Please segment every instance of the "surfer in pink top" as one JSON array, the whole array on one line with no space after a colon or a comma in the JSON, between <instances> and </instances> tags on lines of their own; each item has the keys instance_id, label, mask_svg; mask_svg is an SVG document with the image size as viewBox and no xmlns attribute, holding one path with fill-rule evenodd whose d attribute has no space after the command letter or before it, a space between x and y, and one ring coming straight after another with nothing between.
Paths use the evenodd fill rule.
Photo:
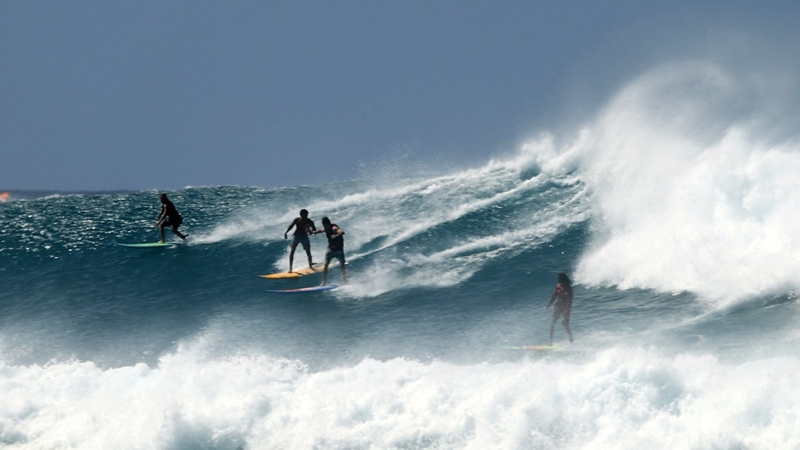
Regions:
<instances>
[{"instance_id":1,"label":"surfer in pink top","mask_svg":"<svg viewBox=\"0 0 800 450\"><path fill-rule=\"evenodd\" d=\"M553 337L555 325L559 317L564 317L562 322L569 336L570 343L572 343L573 339L569 323L570 314L573 297L573 290L571 282L565 273L562 272L557 275L559 283L556 287L554 292L545 308L545 312L555 300L552 320L550 328L550 341L549 345L553 346Z\"/></svg>"}]
</instances>

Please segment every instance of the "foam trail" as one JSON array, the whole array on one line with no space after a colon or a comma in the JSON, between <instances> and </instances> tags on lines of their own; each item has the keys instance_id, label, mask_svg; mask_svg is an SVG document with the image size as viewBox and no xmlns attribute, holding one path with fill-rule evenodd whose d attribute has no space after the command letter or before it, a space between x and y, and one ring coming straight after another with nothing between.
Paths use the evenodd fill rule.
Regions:
<instances>
[{"instance_id":1,"label":"foam trail","mask_svg":"<svg viewBox=\"0 0 800 450\"><path fill-rule=\"evenodd\" d=\"M511 256L542 244L576 223L586 220L587 192L574 175L562 169L551 171L541 169L540 164L555 151L551 142L545 140L535 151L524 151L509 158L492 160L483 167L459 172L374 187L374 183L355 182L313 192L304 205L315 219L326 215L345 229L348 260L352 262L380 254L381 265L370 269L371 273L381 272L385 275L363 280L366 284L339 291L338 295L376 296L389 290L410 286L451 286L467 279L487 262L503 254ZM217 226L195 242L211 243L234 239L269 241L281 240L286 227L296 215L296 203L290 206L270 204L268 208L244 211L243 218L234 218ZM288 269L288 251L275 262L276 270ZM398 258L392 254L402 245L416 250ZM312 249L324 247L324 239L313 238ZM488 216L497 220L476 222L472 215ZM352 280L359 285L357 277Z\"/></svg>"}]
</instances>

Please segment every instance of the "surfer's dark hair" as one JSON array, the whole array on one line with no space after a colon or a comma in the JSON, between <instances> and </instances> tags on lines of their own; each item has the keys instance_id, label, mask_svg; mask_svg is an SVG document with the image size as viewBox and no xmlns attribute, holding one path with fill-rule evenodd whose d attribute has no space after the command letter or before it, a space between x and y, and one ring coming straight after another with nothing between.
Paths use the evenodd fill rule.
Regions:
<instances>
[{"instance_id":1,"label":"surfer's dark hair","mask_svg":"<svg viewBox=\"0 0 800 450\"><path fill-rule=\"evenodd\" d=\"M573 295L573 290L570 279L568 277L565 272L560 272L558 275L559 284L570 297Z\"/></svg>"},{"instance_id":2,"label":"surfer's dark hair","mask_svg":"<svg viewBox=\"0 0 800 450\"><path fill-rule=\"evenodd\" d=\"M167 194L165 193L161 193L160 196L160 200L161 202L165 202L168 201Z\"/></svg>"},{"instance_id":3,"label":"surfer's dark hair","mask_svg":"<svg viewBox=\"0 0 800 450\"><path fill-rule=\"evenodd\" d=\"M300 215L303 216L305 215L306 216L308 215L308 211L305 209L301 209L300 211Z\"/></svg>"},{"instance_id":4,"label":"surfer's dark hair","mask_svg":"<svg viewBox=\"0 0 800 450\"><path fill-rule=\"evenodd\" d=\"M322 223L325 224L329 224L331 223L329 218L326 216L324 216L321 220Z\"/></svg>"}]
</instances>

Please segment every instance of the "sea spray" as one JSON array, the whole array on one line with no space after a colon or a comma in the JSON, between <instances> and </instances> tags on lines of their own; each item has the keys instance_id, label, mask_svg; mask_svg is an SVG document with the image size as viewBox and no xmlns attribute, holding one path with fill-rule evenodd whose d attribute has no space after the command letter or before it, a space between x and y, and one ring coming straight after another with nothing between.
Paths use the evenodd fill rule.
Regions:
<instances>
[{"instance_id":1,"label":"sea spray","mask_svg":"<svg viewBox=\"0 0 800 450\"><path fill-rule=\"evenodd\" d=\"M791 448L799 443L800 393L794 380L800 364L796 358L775 358L733 367L708 356L684 355L665 356L642 348L624 347L606 350L583 362L530 359L500 364L456 365L436 361L425 364L400 358L383 361L367 359L353 366L310 373L301 363L255 354L242 354L218 359L206 357L196 342L163 357L155 368L143 364L107 370L76 361L21 367L0 366L2 442L22 448L190 448L198 446L216 449L247 448L429 448L452 449L477 448L607 449L666 448Z\"/></svg>"},{"instance_id":2,"label":"sea spray","mask_svg":"<svg viewBox=\"0 0 800 450\"><path fill-rule=\"evenodd\" d=\"M565 151L580 157L580 177L593 192L593 213L595 238L578 265L577 277L585 283L656 289L667 292L691 291L717 304L745 298L784 292L798 287L796 280L800 278L800 225L797 221L800 186L800 137L788 137L779 145L759 138L760 111L751 111L749 116L729 115L726 109L747 88L720 67L700 63L662 67L642 76L627 86L580 136L577 142Z\"/></svg>"}]
</instances>

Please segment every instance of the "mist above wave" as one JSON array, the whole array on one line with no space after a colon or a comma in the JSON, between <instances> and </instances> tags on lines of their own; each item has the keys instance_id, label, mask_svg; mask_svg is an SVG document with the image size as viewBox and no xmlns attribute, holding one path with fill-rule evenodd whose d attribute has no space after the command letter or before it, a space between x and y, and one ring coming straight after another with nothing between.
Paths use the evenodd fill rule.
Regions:
<instances>
[{"instance_id":1,"label":"mist above wave","mask_svg":"<svg viewBox=\"0 0 800 450\"><path fill-rule=\"evenodd\" d=\"M561 150L578 162L580 179L592 189L594 240L579 261L577 277L586 284L649 288L669 292L691 291L718 304L748 297L796 290L800 279L800 201L800 136L775 132L783 127L775 112L786 110L775 90L790 89L784 84L770 85L770 79L728 70L718 64L695 62L663 65L637 78L620 91L594 121L583 128L575 142Z\"/></svg>"}]
</instances>

